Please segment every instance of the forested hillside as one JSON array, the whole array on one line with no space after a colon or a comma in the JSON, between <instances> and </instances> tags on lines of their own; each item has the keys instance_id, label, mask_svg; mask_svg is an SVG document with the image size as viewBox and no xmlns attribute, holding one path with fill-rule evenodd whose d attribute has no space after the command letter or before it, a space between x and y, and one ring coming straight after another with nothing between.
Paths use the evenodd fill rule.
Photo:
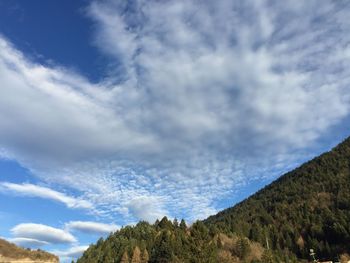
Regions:
<instances>
[{"instance_id":1,"label":"forested hillside","mask_svg":"<svg viewBox=\"0 0 350 263\"><path fill-rule=\"evenodd\" d=\"M224 262L261 262L260 260L265 258L269 259L273 257L258 243L251 242L246 238L237 236L232 234L228 235L220 234L215 227L206 227L204 223L199 221L188 227L183 219L179 224L176 219L172 222L165 217L160 222L158 221L151 225L146 222L140 222L134 227L128 226L111 235L105 240L100 239L96 245L92 245L77 262L80 263L110 263L115 262L130 263L139 263L156 262L160 263L201 262Z\"/></svg>"},{"instance_id":2,"label":"forested hillside","mask_svg":"<svg viewBox=\"0 0 350 263\"><path fill-rule=\"evenodd\" d=\"M213 216L202 222L197 222L188 228L184 222L170 221L166 218L152 225L142 221L134 227L126 227L91 246L78 261L78 263L113 262L130 262L134 263L159 262L268 262L298 262L309 259L309 250L314 249L317 257L327 259L341 256L345 259L350 250L350 140L349 138L331 151L311 160L295 170L284 175L274 182L242 202Z\"/></svg>"},{"instance_id":3,"label":"forested hillside","mask_svg":"<svg viewBox=\"0 0 350 263\"><path fill-rule=\"evenodd\" d=\"M306 163L293 171L286 174L277 180L238 205L223 211L214 216L208 218L205 222L208 226L215 224L223 233L236 233L248 237L252 240L265 244L267 238L272 249L278 250L282 254L286 254L286 251L291 251L300 258L307 258L310 248L314 249L319 257L328 258L350 251L350 140L349 138L329 152L322 155Z\"/></svg>"}]
</instances>

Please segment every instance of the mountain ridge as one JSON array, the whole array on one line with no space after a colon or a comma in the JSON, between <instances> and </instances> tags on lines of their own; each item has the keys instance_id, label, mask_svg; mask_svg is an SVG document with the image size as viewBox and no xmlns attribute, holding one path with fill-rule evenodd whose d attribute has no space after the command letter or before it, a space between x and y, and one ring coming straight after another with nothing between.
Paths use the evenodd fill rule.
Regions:
<instances>
[{"instance_id":1,"label":"mountain ridge","mask_svg":"<svg viewBox=\"0 0 350 263\"><path fill-rule=\"evenodd\" d=\"M282 231L285 237L278 240L271 240L274 249L278 249L287 247L300 257L306 257L308 253L307 248L317 247L316 250L323 256L338 254L342 252L349 253L349 249L344 245L350 243L350 227L346 223L338 221L350 221L350 213L346 210L350 208L350 138L347 138L331 150L320 155L303 164L297 168L283 175L251 196L232 207L224 210L215 215L208 218L203 222L207 224L216 224L221 230L237 232L249 237L253 240L263 243L269 234L265 232ZM276 229L266 229L267 226L275 225L280 224ZM297 228L299 233L291 231L288 227ZM299 219L306 216L311 217L308 221ZM287 243L298 243L299 239L299 248ZM297 215L293 215L291 207L295 208ZM297 223L305 228L297 227L296 219L301 221ZM293 224L285 224L292 220ZM280 219L285 215L285 220ZM243 211L250 211L250 214ZM247 223L252 227L247 227ZM230 229L227 229L228 224Z\"/></svg>"}]
</instances>

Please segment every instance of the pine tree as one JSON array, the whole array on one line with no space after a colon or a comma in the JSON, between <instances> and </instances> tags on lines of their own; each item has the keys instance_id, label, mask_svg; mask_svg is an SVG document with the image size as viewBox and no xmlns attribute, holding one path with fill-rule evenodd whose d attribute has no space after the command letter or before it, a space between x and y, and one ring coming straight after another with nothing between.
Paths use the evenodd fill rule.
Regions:
<instances>
[{"instance_id":1,"label":"pine tree","mask_svg":"<svg viewBox=\"0 0 350 263\"><path fill-rule=\"evenodd\" d=\"M159 219L156 219L155 223L154 221L154 225L156 228L159 224L160 223Z\"/></svg>"},{"instance_id":2,"label":"pine tree","mask_svg":"<svg viewBox=\"0 0 350 263\"><path fill-rule=\"evenodd\" d=\"M179 227L179 224L177 219L176 217L173 221L173 225L175 228Z\"/></svg>"},{"instance_id":3,"label":"pine tree","mask_svg":"<svg viewBox=\"0 0 350 263\"><path fill-rule=\"evenodd\" d=\"M129 257L127 251L125 250L122 256L120 263L129 263Z\"/></svg>"},{"instance_id":4,"label":"pine tree","mask_svg":"<svg viewBox=\"0 0 350 263\"><path fill-rule=\"evenodd\" d=\"M261 262L264 263L274 263L273 256L270 250L266 249L268 250L265 250L262 256Z\"/></svg>"},{"instance_id":5,"label":"pine tree","mask_svg":"<svg viewBox=\"0 0 350 263\"><path fill-rule=\"evenodd\" d=\"M245 238L242 237L238 239L236 243L235 251L238 257L242 259L246 257L246 255L249 253L250 247L248 242L249 241Z\"/></svg>"},{"instance_id":6,"label":"pine tree","mask_svg":"<svg viewBox=\"0 0 350 263\"><path fill-rule=\"evenodd\" d=\"M180 229L185 231L187 228L187 226L184 219L182 219L180 223Z\"/></svg>"},{"instance_id":7,"label":"pine tree","mask_svg":"<svg viewBox=\"0 0 350 263\"><path fill-rule=\"evenodd\" d=\"M172 261L173 257L173 255L171 245L171 240L170 235L167 230L163 230L156 241L151 255L151 261L157 263L167 263Z\"/></svg>"},{"instance_id":8,"label":"pine tree","mask_svg":"<svg viewBox=\"0 0 350 263\"><path fill-rule=\"evenodd\" d=\"M159 223L158 226L159 227L162 229L166 229L171 230L173 229L173 225L171 221L170 222L166 216L164 216Z\"/></svg>"},{"instance_id":9,"label":"pine tree","mask_svg":"<svg viewBox=\"0 0 350 263\"><path fill-rule=\"evenodd\" d=\"M221 239L220 234L218 234L217 242L217 246L219 249L223 248L223 241Z\"/></svg>"},{"instance_id":10,"label":"pine tree","mask_svg":"<svg viewBox=\"0 0 350 263\"><path fill-rule=\"evenodd\" d=\"M141 262L144 263L148 263L149 261L149 254L147 250L148 249L144 249L143 254L142 252L142 257Z\"/></svg>"},{"instance_id":11,"label":"pine tree","mask_svg":"<svg viewBox=\"0 0 350 263\"><path fill-rule=\"evenodd\" d=\"M132 255L131 263L141 263L141 252L138 246L136 246L133 252L133 257Z\"/></svg>"}]
</instances>

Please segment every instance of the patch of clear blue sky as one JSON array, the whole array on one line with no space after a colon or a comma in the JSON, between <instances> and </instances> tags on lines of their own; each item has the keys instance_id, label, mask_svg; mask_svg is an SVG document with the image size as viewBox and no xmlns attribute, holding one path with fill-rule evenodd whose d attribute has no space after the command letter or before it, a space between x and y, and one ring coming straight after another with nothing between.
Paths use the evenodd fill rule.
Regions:
<instances>
[{"instance_id":1,"label":"patch of clear blue sky","mask_svg":"<svg viewBox=\"0 0 350 263\"><path fill-rule=\"evenodd\" d=\"M72 68L83 74L91 81L96 82L103 77L107 62L107 58L100 54L93 45L92 40L93 24L85 14L89 1L81 0L69 0L51 1L33 0L29 1L13 0L0 0L0 33L10 40L18 49L35 60L45 64L52 62L56 64Z\"/></svg>"}]
</instances>

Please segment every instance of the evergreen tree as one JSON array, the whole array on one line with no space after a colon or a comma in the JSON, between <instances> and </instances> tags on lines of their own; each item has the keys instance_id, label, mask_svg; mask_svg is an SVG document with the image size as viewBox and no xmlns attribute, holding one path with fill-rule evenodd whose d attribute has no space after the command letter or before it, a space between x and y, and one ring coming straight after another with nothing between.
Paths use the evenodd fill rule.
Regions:
<instances>
[{"instance_id":1,"label":"evergreen tree","mask_svg":"<svg viewBox=\"0 0 350 263\"><path fill-rule=\"evenodd\" d=\"M188 228L187 227L186 223L184 219L182 219L180 223L180 229L184 231Z\"/></svg>"},{"instance_id":2,"label":"evergreen tree","mask_svg":"<svg viewBox=\"0 0 350 263\"><path fill-rule=\"evenodd\" d=\"M155 223L154 221L154 226L158 226L159 222L160 222L159 219L156 219Z\"/></svg>"},{"instance_id":3,"label":"evergreen tree","mask_svg":"<svg viewBox=\"0 0 350 263\"><path fill-rule=\"evenodd\" d=\"M250 251L250 247L247 239L243 237L240 237L236 242L235 249L235 253L240 259L244 259L248 254Z\"/></svg>"},{"instance_id":4,"label":"evergreen tree","mask_svg":"<svg viewBox=\"0 0 350 263\"><path fill-rule=\"evenodd\" d=\"M180 226L179 225L177 218L174 218L173 222L173 226L176 228Z\"/></svg>"},{"instance_id":5,"label":"evergreen tree","mask_svg":"<svg viewBox=\"0 0 350 263\"><path fill-rule=\"evenodd\" d=\"M274 263L273 255L272 254L270 250L266 249L263 254L262 257L261 261L263 262L261 263Z\"/></svg>"},{"instance_id":6,"label":"evergreen tree","mask_svg":"<svg viewBox=\"0 0 350 263\"><path fill-rule=\"evenodd\" d=\"M143 254L142 252L142 257L141 262L144 263L148 263L149 261L149 254L147 250L148 249L144 249Z\"/></svg>"},{"instance_id":7,"label":"evergreen tree","mask_svg":"<svg viewBox=\"0 0 350 263\"><path fill-rule=\"evenodd\" d=\"M120 263L129 263L130 262L129 259L128 252L125 250L122 256Z\"/></svg>"},{"instance_id":8,"label":"evergreen tree","mask_svg":"<svg viewBox=\"0 0 350 263\"><path fill-rule=\"evenodd\" d=\"M162 229L166 229L171 230L173 229L173 225L171 221L169 220L168 219L166 216L164 216L159 223L158 226L159 227Z\"/></svg>"},{"instance_id":9,"label":"evergreen tree","mask_svg":"<svg viewBox=\"0 0 350 263\"><path fill-rule=\"evenodd\" d=\"M167 263L172 261L173 255L171 245L171 240L169 234L167 230L163 230L160 235L156 241L153 251L152 250L151 261L153 263Z\"/></svg>"},{"instance_id":10,"label":"evergreen tree","mask_svg":"<svg viewBox=\"0 0 350 263\"><path fill-rule=\"evenodd\" d=\"M134 249L133 254L131 261L131 263L141 263L141 252L138 246L137 245Z\"/></svg>"}]
</instances>

